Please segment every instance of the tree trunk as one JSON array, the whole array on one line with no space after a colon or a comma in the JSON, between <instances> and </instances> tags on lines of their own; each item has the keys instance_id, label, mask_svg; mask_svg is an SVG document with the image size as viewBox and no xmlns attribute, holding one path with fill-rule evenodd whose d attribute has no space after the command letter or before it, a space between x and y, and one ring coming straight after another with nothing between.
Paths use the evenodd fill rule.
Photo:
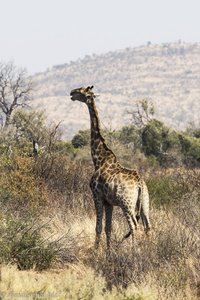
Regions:
<instances>
[{"instance_id":1,"label":"tree trunk","mask_svg":"<svg viewBox=\"0 0 200 300\"><path fill-rule=\"evenodd\" d=\"M4 126L7 127L10 123L11 115L11 111L10 111L6 114L6 118Z\"/></svg>"}]
</instances>

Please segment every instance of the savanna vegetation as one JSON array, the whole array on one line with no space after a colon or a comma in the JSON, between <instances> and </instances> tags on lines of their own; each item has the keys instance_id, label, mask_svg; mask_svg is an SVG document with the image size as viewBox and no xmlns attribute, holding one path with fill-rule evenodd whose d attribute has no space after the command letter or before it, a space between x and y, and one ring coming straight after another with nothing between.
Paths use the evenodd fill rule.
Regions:
<instances>
[{"instance_id":1,"label":"savanna vegetation","mask_svg":"<svg viewBox=\"0 0 200 300\"><path fill-rule=\"evenodd\" d=\"M1 266L0 287L0 299L124 299L128 300L155 299L198 299L200 295L200 241L199 237L200 225L200 129L190 124L185 132L177 132L154 118L153 109L146 99L138 103L138 111L133 113L132 124L113 132L103 132L107 142L124 166L138 169L147 182L150 194L152 231L149 238L144 236L142 224L136 233L136 244L133 250L128 239L121 244L121 238L127 230L127 224L120 209L116 208L114 212L111 255L107 261L104 238L98 251L94 250L95 224L95 216L93 200L88 184L93 168L90 156L89 131L81 131L75 135L71 141L62 141L61 136L61 125L48 124L43 113L16 108L5 125L0 127L0 262ZM36 142L40 148L35 148Z\"/></svg>"}]
</instances>

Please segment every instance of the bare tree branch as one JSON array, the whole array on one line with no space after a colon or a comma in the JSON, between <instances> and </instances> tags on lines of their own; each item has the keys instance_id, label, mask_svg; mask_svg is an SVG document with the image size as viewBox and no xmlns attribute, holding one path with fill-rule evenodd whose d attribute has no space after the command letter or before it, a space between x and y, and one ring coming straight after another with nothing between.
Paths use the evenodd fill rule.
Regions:
<instances>
[{"instance_id":1,"label":"bare tree branch","mask_svg":"<svg viewBox=\"0 0 200 300\"><path fill-rule=\"evenodd\" d=\"M11 115L16 108L20 106L24 106L25 102L30 99L30 94L32 90L32 84L27 78L27 74L25 69L17 69L13 63L0 63L0 109L4 115L5 122L5 126L9 124Z\"/></svg>"},{"instance_id":2,"label":"bare tree branch","mask_svg":"<svg viewBox=\"0 0 200 300\"><path fill-rule=\"evenodd\" d=\"M154 114L154 107L152 101L151 101L148 99L141 99L143 100L139 100L136 104L136 109L133 111L127 113L131 115L131 118L134 124L135 125L139 128L140 128L144 127L153 116Z\"/></svg>"}]
</instances>

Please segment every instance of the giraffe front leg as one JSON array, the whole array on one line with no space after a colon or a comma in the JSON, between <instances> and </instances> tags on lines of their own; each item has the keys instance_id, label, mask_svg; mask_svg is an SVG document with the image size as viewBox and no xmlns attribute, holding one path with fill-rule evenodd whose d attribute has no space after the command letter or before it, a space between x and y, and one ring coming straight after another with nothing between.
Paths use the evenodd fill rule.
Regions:
<instances>
[{"instance_id":1,"label":"giraffe front leg","mask_svg":"<svg viewBox=\"0 0 200 300\"><path fill-rule=\"evenodd\" d=\"M103 210L103 205L102 201L101 201L97 199L95 199L96 216L96 234L95 245L95 249L98 249L101 237L102 229Z\"/></svg>"},{"instance_id":2,"label":"giraffe front leg","mask_svg":"<svg viewBox=\"0 0 200 300\"><path fill-rule=\"evenodd\" d=\"M106 223L105 225L105 229L107 244L107 249L109 252L110 248L110 242L112 226L112 218L113 206L107 203L105 203L105 219Z\"/></svg>"}]
</instances>

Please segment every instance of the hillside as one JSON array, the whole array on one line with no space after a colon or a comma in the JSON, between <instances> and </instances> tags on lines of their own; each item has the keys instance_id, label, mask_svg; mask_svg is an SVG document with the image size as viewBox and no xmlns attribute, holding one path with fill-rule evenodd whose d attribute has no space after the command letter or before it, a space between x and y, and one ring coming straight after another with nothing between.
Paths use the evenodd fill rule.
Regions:
<instances>
[{"instance_id":1,"label":"hillside","mask_svg":"<svg viewBox=\"0 0 200 300\"><path fill-rule=\"evenodd\" d=\"M156 117L166 122L171 126L181 129L187 126L188 122L194 122L199 126L200 92L200 43L191 44L180 42L167 44L157 45L150 44L134 48L128 48L121 50L100 55L87 56L84 58L68 64L58 65L43 73L38 73L31 78L35 84L34 98L31 104L33 108L38 108L45 109L50 120L62 121L65 138L69 138L80 129L85 129L89 127L88 115L87 108L71 101L69 95L71 89L84 85L89 85L93 84L95 87L94 91L100 95L97 100L97 104L103 126L114 129L122 126L130 122L130 116L129 112L134 110L135 101L145 98L150 98L155 103L156 113Z\"/></svg>"}]
</instances>

